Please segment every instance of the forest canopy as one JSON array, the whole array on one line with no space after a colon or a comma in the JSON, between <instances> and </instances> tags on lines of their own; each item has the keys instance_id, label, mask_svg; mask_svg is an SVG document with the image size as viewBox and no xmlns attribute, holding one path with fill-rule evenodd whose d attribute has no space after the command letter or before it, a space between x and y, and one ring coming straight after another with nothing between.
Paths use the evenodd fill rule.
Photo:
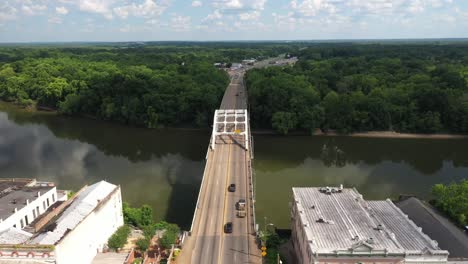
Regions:
<instances>
[{"instance_id":1,"label":"forest canopy","mask_svg":"<svg viewBox=\"0 0 468 264\"><path fill-rule=\"evenodd\" d=\"M195 126L200 127L209 126L215 109L219 107L222 96L229 81L227 73L212 66L216 61L229 63L247 58L260 58L272 56L285 52L288 47L275 45L241 44L236 46L213 43L200 46L181 43L170 45L149 44L145 45L134 44L111 46L102 45L90 46L85 45L76 47L66 45L49 47L36 46L26 47L0 47L0 99L17 103L24 106L36 106L40 108L58 110L61 114L86 116L152 128L164 126Z\"/></svg>"},{"instance_id":2,"label":"forest canopy","mask_svg":"<svg viewBox=\"0 0 468 264\"><path fill-rule=\"evenodd\" d=\"M468 42L438 43L402 43L388 42L384 44L360 43L314 43L310 42L276 43L219 42L205 43L188 42L170 43L113 43L42 46L22 46L0 47L0 99L22 105L57 110L62 114L86 116L152 128L167 126L189 126L206 127L210 125L214 110L219 107L225 89L229 81L227 74L212 65L216 62L232 63L251 58L261 59L286 54L298 56L299 60L293 67L273 67L251 70L247 73L246 80L249 96L249 104L253 128L273 129L282 134L297 131L312 133L318 129L325 131L333 130L343 133L366 131L388 131L426 133L448 132L453 133L468 133Z\"/></svg>"},{"instance_id":3,"label":"forest canopy","mask_svg":"<svg viewBox=\"0 0 468 264\"><path fill-rule=\"evenodd\" d=\"M459 43L450 45L422 44L390 44L386 45L370 44L341 44L317 45L303 49L298 52L299 61L293 67L256 69L248 72L246 80L248 89L251 117L254 128L272 128L283 134L293 131L301 130L312 134L316 129L331 130L346 133L361 131L385 131L433 133L440 132L468 133L468 44Z\"/></svg>"}]
</instances>

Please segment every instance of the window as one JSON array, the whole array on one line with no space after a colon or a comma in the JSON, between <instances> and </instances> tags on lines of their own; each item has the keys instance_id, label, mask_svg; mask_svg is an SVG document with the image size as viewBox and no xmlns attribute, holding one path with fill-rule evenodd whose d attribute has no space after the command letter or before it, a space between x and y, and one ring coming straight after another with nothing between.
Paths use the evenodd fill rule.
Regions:
<instances>
[{"instance_id":1,"label":"window","mask_svg":"<svg viewBox=\"0 0 468 264\"><path fill-rule=\"evenodd\" d=\"M40 215L39 206L36 207L36 213L38 217Z\"/></svg>"},{"instance_id":2,"label":"window","mask_svg":"<svg viewBox=\"0 0 468 264\"><path fill-rule=\"evenodd\" d=\"M26 225L29 225L29 222L27 214L25 217L25 221Z\"/></svg>"},{"instance_id":3,"label":"window","mask_svg":"<svg viewBox=\"0 0 468 264\"><path fill-rule=\"evenodd\" d=\"M46 202L47 200L47 207L51 206L50 205L49 198L47 198Z\"/></svg>"},{"instance_id":4,"label":"window","mask_svg":"<svg viewBox=\"0 0 468 264\"><path fill-rule=\"evenodd\" d=\"M36 217L36 213L34 209L32 211L33 215L33 219L37 218Z\"/></svg>"},{"instance_id":5,"label":"window","mask_svg":"<svg viewBox=\"0 0 468 264\"><path fill-rule=\"evenodd\" d=\"M24 223L22 218L20 221L21 229L24 228Z\"/></svg>"},{"instance_id":6,"label":"window","mask_svg":"<svg viewBox=\"0 0 468 264\"><path fill-rule=\"evenodd\" d=\"M55 194L52 194L52 201L54 204L55 200Z\"/></svg>"},{"instance_id":7,"label":"window","mask_svg":"<svg viewBox=\"0 0 468 264\"><path fill-rule=\"evenodd\" d=\"M15 228L16 228L16 224L12 226L14 227Z\"/></svg>"},{"instance_id":8,"label":"window","mask_svg":"<svg viewBox=\"0 0 468 264\"><path fill-rule=\"evenodd\" d=\"M43 201L43 206L44 212L46 209L46 203L47 202Z\"/></svg>"}]
</instances>

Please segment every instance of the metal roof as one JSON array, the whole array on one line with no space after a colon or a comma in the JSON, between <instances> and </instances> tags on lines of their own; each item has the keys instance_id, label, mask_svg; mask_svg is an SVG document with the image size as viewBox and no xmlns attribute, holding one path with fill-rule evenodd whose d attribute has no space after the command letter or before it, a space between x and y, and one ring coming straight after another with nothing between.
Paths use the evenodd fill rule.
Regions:
<instances>
[{"instance_id":1,"label":"metal roof","mask_svg":"<svg viewBox=\"0 0 468 264\"><path fill-rule=\"evenodd\" d=\"M29 239L32 235L32 234L17 228L10 228L0 233L0 244L19 244L23 243Z\"/></svg>"},{"instance_id":2,"label":"metal roof","mask_svg":"<svg viewBox=\"0 0 468 264\"><path fill-rule=\"evenodd\" d=\"M56 225L53 231L49 231L42 233L31 239L28 243L31 244L55 244L63 238L68 230L72 230L87 216L96 208L100 201L107 197L117 186L105 181L101 181L88 187L81 192L64 212L60 216L55 222Z\"/></svg>"},{"instance_id":3,"label":"metal roof","mask_svg":"<svg viewBox=\"0 0 468 264\"><path fill-rule=\"evenodd\" d=\"M365 201L355 189L341 189L335 188L334 192L321 192L321 188L293 188L293 194L306 235L313 253L325 254L334 253L338 250L349 250L364 244L376 251L382 250L390 254L400 254L409 253L422 254L428 251L440 254L449 254L445 251L440 251L436 242L430 239L389 200L381 201Z\"/></svg>"}]
</instances>

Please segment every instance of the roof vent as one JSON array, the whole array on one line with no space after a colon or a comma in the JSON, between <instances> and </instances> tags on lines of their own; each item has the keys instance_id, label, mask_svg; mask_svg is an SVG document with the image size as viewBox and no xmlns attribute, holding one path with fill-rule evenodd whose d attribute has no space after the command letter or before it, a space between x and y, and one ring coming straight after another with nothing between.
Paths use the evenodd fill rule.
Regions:
<instances>
[{"instance_id":1,"label":"roof vent","mask_svg":"<svg viewBox=\"0 0 468 264\"><path fill-rule=\"evenodd\" d=\"M313 205L309 208L311 209L315 209L315 205Z\"/></svg>"},{"instance_id":2,"label":"roof vent","mask_svg":"<svg viewBox=\"0 0 468 264\"><path fill-rule=\"evenodd\" d=\"M384 226L382 224L378 224L376 228L373 229L380 231L384 229Z\"/></svg>"},{"instance_id":3,"label":"roof vent","mask_svg":"<svg viewBox=\"0 0 468 264\"><path fill-rule=\"evenodd\" d=\"M353 238L352 239L352 240L357 241L359 240L359 236L357 235Z\"/></svg>"},{"instance_id":4,"label":"roof vent","mask_svg":"<svg viewBox=\"0 0 468 264\"><path fill-rule=\"evenodd\" d=\"M327 220L322 217L319 217L319 219L315 221L318 223L334 224L335 223L331 220Z\"/></svg>"},{"instance_id":5,"label":"roof vent","mask_svg":"<svg viewBox=\"0 0 468 264\"><path fill-rule=\"evenodd\" d=\"M371 236L371 238L368 238L366 241L366 243L370 244L374 244L374 240Z\"/></svg>"},{"instance_id":6,"label":"roof vent","mask_svg":"<svg viewBox=\"0 0 468 264\"><path fill-rule=\"evenodd\" d=\"M16 204L17 202L16 198L15 200L14 198L11 202L12 204Z\"/></svg>"}]
</instances>

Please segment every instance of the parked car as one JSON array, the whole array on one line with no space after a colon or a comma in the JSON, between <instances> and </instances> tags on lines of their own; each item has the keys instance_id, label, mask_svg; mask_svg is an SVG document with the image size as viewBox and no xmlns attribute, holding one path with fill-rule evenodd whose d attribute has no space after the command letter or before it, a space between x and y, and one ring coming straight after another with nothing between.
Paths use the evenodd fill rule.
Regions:
<instances>
[{"instance_id":1,"label":"parked car","mask_svg":"<svg viewBox=\"0 0 468 264\"><path fill-rule=\"evenodd\" d=\"M228 191L231 192L235 192L236 188L236 185L234 184L230 184L228 188Z\"/></svg>"},{"instance_id":2,"label":"parked car","mask_svg":"<svg viewBox=\"0 0 468 264\"><path fill-rule=\"evenodd\" d=\"M231 222L227 222L224 227L224 232L227 233L232 233L233 231L233 223Z\"/></svg>"}]
</instances>

